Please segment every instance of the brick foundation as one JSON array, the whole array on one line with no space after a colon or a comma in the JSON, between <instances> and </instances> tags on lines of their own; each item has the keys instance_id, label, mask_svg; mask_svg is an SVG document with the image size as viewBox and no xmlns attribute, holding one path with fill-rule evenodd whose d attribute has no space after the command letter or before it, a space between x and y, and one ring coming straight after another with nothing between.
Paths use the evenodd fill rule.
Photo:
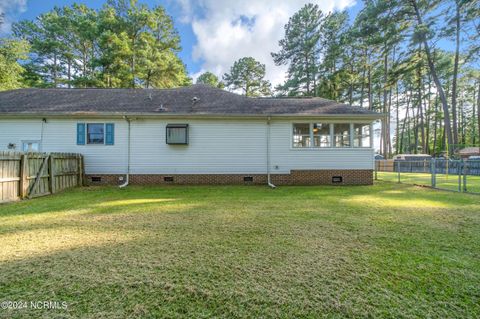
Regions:
<instances>
[{"instance_id":1,"label":"brick foundation","mask_svg":"<svg viewBox=\"0 0 480 319\"><path fill-rule=\"evenodd\" d=\"M290 174L271 174L271 179L272 183L279 186L284 185L369 185L373 184L373 170L292 170ZM214 185L243 184L258 185L267 183L267 178L266 174L173 174L169 175L165 174L132 174L130 177L130 184L137 185L172 184L197 184ZM89 185L118 185L124 183L118 178L125 175L108 175L102 174L94 175L86 175L86 180ZM334 177L340 177L342 180L335 183L331 182ZM92 177L99 177L101 181L92 181ZM251 177L252 179L245 180L244 177Z\"/></svg>"}]
</instances>

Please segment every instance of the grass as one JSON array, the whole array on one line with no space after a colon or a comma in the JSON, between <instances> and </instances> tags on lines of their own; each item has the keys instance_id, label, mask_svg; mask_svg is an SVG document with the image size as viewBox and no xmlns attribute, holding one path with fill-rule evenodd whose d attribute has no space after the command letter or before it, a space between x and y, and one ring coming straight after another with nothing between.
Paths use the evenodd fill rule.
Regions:
<instances>
[{"instance_id":1,"label":"grass","mask_svg":"<svg viewBox=\"0 0 480 319\"><path fill-rule=\"evenodd\" d=\"M51 318L127 318L177 317L192 318L221 317L311 317L457 318L480 317L480 197L473 195L440 192L401 184L378 183L371 187L281 187L275 190L253 186L204 187L200 186L142 187L131 186L122 190L112 187L76 189L52 196L0 206L0 301L65 301L68 309L40 309L0 310L0 318Z\"/></svg>"},{"instance_id":2,"label":"grass","mask_svg":"<svg viewBox=\"0 0 480 319\"><path fill-rule=\"evenodd\" d=\"M460 190L459 189L459 176L456 174L436 174L436 187L440 189L456 191ZM412 184L420 185L431 186L431 173L407 173L401 172L401 182L407 184ZM467 175L467 191L473 193L480 193L480 176ZM382 172L378 171L377 174L377 179L383 181L398 182L398 172ZM463 175L461 178L460 185L464 184L463 183Z\"/></svg>"}]
</instances>

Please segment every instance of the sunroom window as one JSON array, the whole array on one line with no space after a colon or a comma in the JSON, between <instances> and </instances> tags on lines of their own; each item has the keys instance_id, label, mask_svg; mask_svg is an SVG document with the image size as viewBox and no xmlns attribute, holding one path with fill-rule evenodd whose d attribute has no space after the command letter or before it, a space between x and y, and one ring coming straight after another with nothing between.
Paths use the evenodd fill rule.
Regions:
<instances>
[{"instance_id":1,"label":"sunroom window","mask_svg":"<svg viewBox=\"0 0 480 319\"><path fill-rule=\"evenodd\" d=\"M331 147L330 128L330 124L320 123L314 123L313 126L313 135L314 147Z\"/></svg>"},{"instance_id":2,"label":"sunroom window","mask_svg":"<svg viewBox=\"0 0 480 319\"><path fill-rule=\"evenodd\" d=\"M353 124L353 135L354 133L353 142L353 146L356 147L371 147L370 142L370 124Z\"/></svg>"},{"instance_id":3,"label":"sunroom window","mask_svg":"<svg viewBox=\"0 0 480 319\"><path fill-rule=\"evenodd\" d=\"M310 147L311 143L310 132L310 123L295 123L297 124L293 124L293 147L298 148L303 148Z\"/></svg>"},{"instance_id":4,"label":"sunroom window","mask_svg":"<svg viewBox=\"0 0 480 319\"><path fill-rule=\"evenodd\" d=\"M348 123L343 124L343 123L339 124L335 123L334 126L334 139L335 147L349 147L350 145L350 124Z\"/></svg>"}]
</instances>

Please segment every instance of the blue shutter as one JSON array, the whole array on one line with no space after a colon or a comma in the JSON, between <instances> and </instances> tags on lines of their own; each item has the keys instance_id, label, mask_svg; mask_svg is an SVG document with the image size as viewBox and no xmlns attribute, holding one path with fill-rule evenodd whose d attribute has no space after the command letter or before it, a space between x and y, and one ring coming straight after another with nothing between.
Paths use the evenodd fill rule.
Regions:
<instances>
[{"instance_id":1,"label":"blue shutter","mask_svg":"<svg viewBox=\"0 0 480 319\"><path fill-rule=\"evenodd\" d=\"M105 126L106 133L105 136L105 144L108 145L114 145L114 124L112 123L106 123Z\"/></svg>"},{"instance_id":2,"label":"blue shutter","mask_svg":"<svg viewBox=\"0 0 480 319\"><path fill-rule=\"evenodd\" d=\"M85 123L77 123L77 145L85 145Z\"/></svg>"}]
</instances>

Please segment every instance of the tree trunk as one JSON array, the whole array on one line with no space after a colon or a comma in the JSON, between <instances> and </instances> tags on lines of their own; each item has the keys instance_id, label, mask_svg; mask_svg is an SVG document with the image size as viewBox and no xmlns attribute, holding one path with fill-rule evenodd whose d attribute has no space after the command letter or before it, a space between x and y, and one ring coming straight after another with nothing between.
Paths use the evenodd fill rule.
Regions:
<instances>
[{"instance_id":1,"label":"tree trunk","mask_svg":"<svg viewBox=\"0 0 480 319\"><path fill-rule=\"evenodd\" d=\"M368 67L368 105L369 103L368 108L370 110L374 109L373 108L372 102L372 93L371 76L371 69L369 65Z\"/></svg>"},{"instance_id":2,"label":"tree trunk","mask_svg":"<svg viewBox=\"0 0 480 319\"><path fill-rule=\"evenodd\" d=\"M427 57L430 72L436 86L444 112L445 132L448 144L453 144L453 140L451 126L451 122L449 112L448 103L442 86L437 73L435 65L434 65L432 53L428 42L425 35L421 35L421 37ZM410 0L415 12L416 17L418 25L423 25L423 20L417 5L417 0ZM451 150L449 147L449 153Z\"/></svg>"},{"instance_id":3,"label":"tree trunk","mask_svg":"<svg viewBox=\"0 0 480 319\"><path fill-rule=\"evenodd\" d=\"M389 114L387 109L388 97L388 92L387 87L388 83L388 52L384 52L384 67L383 100L383 113L385 114L385 118L382 122L383 144L383 149L384 153L383 155L386 160L388 157L388 136L387 131L389 130L388 123L390 114Z\"/></svg>"},{"instance_id":4,"label":"tree trunk","mask_svg":"<svg viewBox=\"0 0 480 319\"><path fill-rule=\"evenodd\" d=\"M420 141L422 149L422 152L425 153L425 131L424 122L423 99L423 85L421 67L420 68L419 66L417 75L418 77L418 108L420 132L421 136L421 141Z\"/></svg>"},{"instance_id":5,"label":"tree trunk","mask_svg":"<svg viewBox=\"0 0 480 319\"><path fill-rule=\"evenodd\" d=\"M405 116L403 120L400 142L399 153L404 153L404 136L407 123L409 119L409 114L410 98L407 92L405 92L407 97L406 105L406 109Z\"/></svg>"},{"instance_id":6,"label":"tree trunk","mask_svg":"<svg viewBox=\"0 0 480 319\"><path fill-rule=\"evenodd\" d=\"M58 83L57 76L58 78L57 71L57 55L58 54L54 53L53 60L53 79L55 89L57 86L57 81Z\"/></svg>"},{"instance_id":7,"label":"tree trunk","mask_svg":"<svg viewBox=\"0 0 480 319\"><path fill-rule=\"evenodd\" d=\"M431 154L430 145L430 141L431 121L431 79L429 76L428 81L428 92L427 96L426 115L426 138L425 145L427 152L427 154Z\"/></svg>"},{"instance_id":8,"label":"tree trunk","mask_svg":"<svg viewBox=\"0 0 480 319\"><path fill-rule=\"evenodd\" d=\"M68 58L67 65L67 69L68 85L67 83L68 88L71 88L71 65L72 63L70 58Z\"/></svg>"},{"instance_id":9,"label":"tree trunk","mask_svg":"<svg viewBox=\"0 0 480 319\"><path fill-rule=\"evenodd\" d=\"M460 45L460 7L458 1L454 1L456 2L456 7L455 22L456 26L455 37L456 37L455 44L456 45L455 49L454 68L453 72L452 93L452 109L453 141L453 145L454 143L456 148L458 143L457 106L457 83L459 63Z\"/></svg>"},{"instance_id":10,"label":"tree trunk","mask_svg":"<svg viewBox=\"0 0 480 319\"><path fill-rule=\"evenodd\" d=\"M478 132L478 137L480 142L480 78L478 81L477 99L477 118Z\"/></svg>"},{"instance_id":11,"label":"tree trunk","mask_svg":"<svg viewBox=\"0 0 480 319\"><path fill-rule=\"evenodd\" d=\"M360 103L360 107L363 107L364 95L365 82L366 72L367 51L367 49L365 49L365 58L364 56L365 63L362 72L362 81L361 86Z\"/></svg>"},{"instance_id":12,"label":"tree trunk","mask_svg":"<svg viewBox=\"0 0 480 319\"><path fill-rule=\"evenodd\" d=\"M435 97L435 110L434 125L433 150L433 154L436 155L439 155L437 154L436 154L437 142L437 134L438 116L438 99L436 95Z\"/></svg>"}]
</instances>

